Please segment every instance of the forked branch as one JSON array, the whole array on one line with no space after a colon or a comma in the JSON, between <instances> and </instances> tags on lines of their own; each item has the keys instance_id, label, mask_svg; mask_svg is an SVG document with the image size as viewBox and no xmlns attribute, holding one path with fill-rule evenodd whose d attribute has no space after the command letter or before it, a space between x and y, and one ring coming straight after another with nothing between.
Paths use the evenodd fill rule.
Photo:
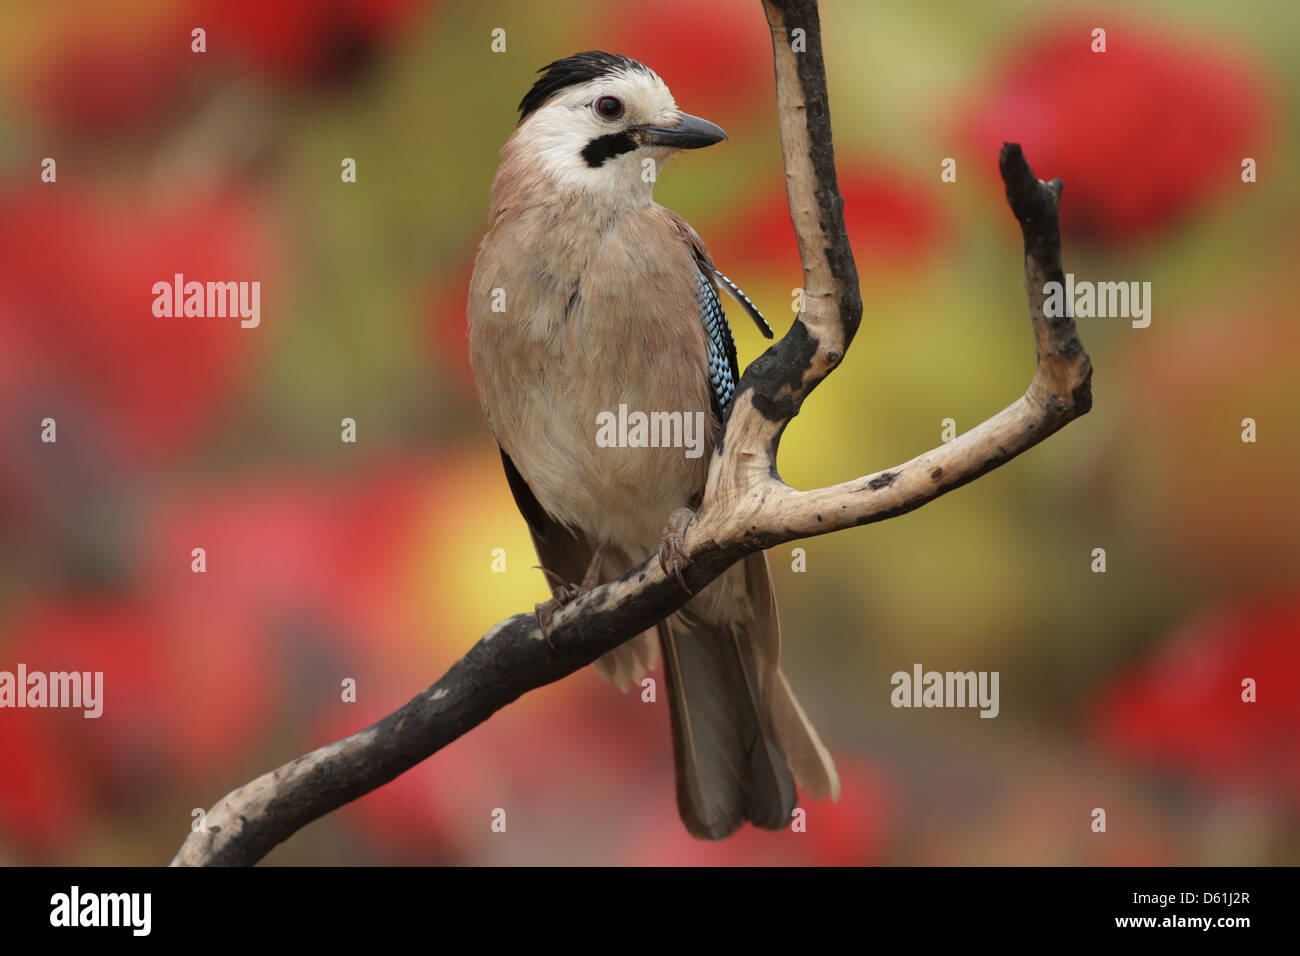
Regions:
<instances>
[{"instance_id":1,"label":"forked branch","mask_svg":"<svg viewBox=\"0 0 1300 956\"><path fill-rule=\"evenodd\" d=\"M970 431L903 464L826 488L798 492L777 478L776 459L780 436L813 388L842 361L860 322L862 306L835 173L816 0L762 0L773 37L778 111L791 210L804 271L805 309L782 338L747 368L739 383L722 441L714 453L703 501L685 536L684 583L696 593L743 556L758 549L901 515L981 476L1025 451L1090 409L1091 366L1070 317L1046 317L1044 284L1063 280L1057 210L1062 183L1037 180L1017 145L1004 145L999 162L1007 198L1023 232L1029 309L1037 350L1037 371L1021 398ZM249 865L308 823L394 779L530 690L557 681L670 615L690 598L674 578L666 577L654 556L618 579L583 595L555 614L548 644L530 612L499 622L426 691L367 729L298 758L228 794L206 814L206 830L189 834L172 865ZM803 31L799 53L794 44L796 29Z\"/></svg>"}]
</instances>

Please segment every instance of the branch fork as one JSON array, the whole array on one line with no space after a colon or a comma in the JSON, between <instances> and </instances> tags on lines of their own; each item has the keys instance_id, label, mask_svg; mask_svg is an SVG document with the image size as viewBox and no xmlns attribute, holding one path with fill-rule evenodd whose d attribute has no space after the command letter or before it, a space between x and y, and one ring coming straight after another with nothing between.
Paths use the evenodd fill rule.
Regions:
<instances>
[{"instance_id":1,"label":"branch fork","mask_svg":"<svg viewBox=\"0 0 1300 956\"><path fill-rule=\"evenodd\" d=\"M1028 304L1037 353L1036 373L1021 397L973 429L900 465L824 488L800 492L781 481L775 468L780 437L814 387L841 363L858 328L863 307L836 179L816 0L762 0L773 38L777 101L789 199L804 272L804 309L785 336L750 364L740 380L722 436L712 459L703 500L681 539L688 563L679 570L685 587L695 594L748 552L905 514L1005 463L1090 410L1091 365L1070 315L1050 318L1044 313L1045 283L1063 280L1058 217L1061 182L1037 180L1017 144L1005 144L999 159L1007 200L1023 231ZM309 822L389 782L530 690L557 681L670 615L691 597L674 574L665 573L656 554L614 581L583 594L554 614L547 643L531 611L499 622L426 691L369 728L298 758L226 795L206 814L206 830L189 834L171 865L250 865ZM796 26L805 30L806 52L794 53L789 37Z\"/></svg>"}]
</instances>

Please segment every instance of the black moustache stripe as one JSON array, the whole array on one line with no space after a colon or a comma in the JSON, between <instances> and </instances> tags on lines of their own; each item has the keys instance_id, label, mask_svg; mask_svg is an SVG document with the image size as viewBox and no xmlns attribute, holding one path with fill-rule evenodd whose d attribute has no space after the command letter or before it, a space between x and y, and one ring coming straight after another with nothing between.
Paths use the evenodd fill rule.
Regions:
<instances>
[{"instance_id":1,"label":"black moustache stripe","mask_svg":"<svg viewBox=\"0 0 1300 956\"><path fill-rule=\"evenodd\" d=\"M594 168L599 168L608 160L636 149L639 145L629 133L625 131L605 135L592 140L582 149L581 154L588 166Z\"/></svg>"}]
</instances>

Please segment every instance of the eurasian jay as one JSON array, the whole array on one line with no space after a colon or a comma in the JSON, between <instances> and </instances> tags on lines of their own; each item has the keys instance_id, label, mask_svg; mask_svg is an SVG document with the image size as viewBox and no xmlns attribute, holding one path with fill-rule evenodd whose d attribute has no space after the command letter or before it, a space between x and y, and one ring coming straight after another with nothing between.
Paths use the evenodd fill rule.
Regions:
<instances>
[{"instance_id":1,"label":"eurasian jay","mask_svg":"<svg viewBox=\"0 0 1300 956\"><path fill-rule=\"evenodd\" d=\"M657 551L666 567L677 571L681 534L705 486L709 460L739 379L735 344L717 293L721 284L771 337L758 309L714 265L700 237L681 217L653 201L652 190L665 161L680 150L704 147L727 138L719 126L679 110L666 84L647 66L623 56L588 51L550 63L522 100L518 125L504 146L491 190L490 227L478 250L468 301L470 355L476 383L513 493L552 586L553 600L537 608L544 634L553 611L583 588L613 579ZM692 835L719 840L749 821L768 830L787 827L797 802L795 780L812 798L839 797L839 779L832 760L779 669L780 627L766 557L759 551L733 566L662 623L599 659L596 669L624 690L654 667L662 650L677 773L677 800L681 818ZM598 441L599 424L624 406L664 426L653 440ZM678 423L702 422L704 454L691 457L681 445Z\"/></svg>"}]
</instances>

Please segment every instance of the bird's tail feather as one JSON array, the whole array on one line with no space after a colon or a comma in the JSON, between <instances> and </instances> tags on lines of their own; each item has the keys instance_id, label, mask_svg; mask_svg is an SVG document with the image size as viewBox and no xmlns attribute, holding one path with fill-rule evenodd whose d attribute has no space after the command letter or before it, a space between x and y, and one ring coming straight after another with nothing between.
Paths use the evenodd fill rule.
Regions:
<instances>
[{"instance_id":1,"label":"bird's tail feather","mask_svg":"<svg viewBox=\"0 0 1300 956\"><path fill-rule=\"evenodd\" d=\"M756 645L761 648L766 671L764 675L764 699L768 725L798 784L813 799L839 799L841 789L839 777L832 758L797 699L779 666L781 641L778 609L765 553L759 552L745 558L746 589L747 601L756 618L751 630Z\"/></svg>"},{"instance_id":2,"label":"bird's tail feather","mask_svg":"<svg viewBox=\"0 0 1300 956\"><path fill-rule=\"evenodd\" d=\"M660 646L656 630L648 630L601 656L593 664L598 673L625 693L632 686L641 682L644 676L656 666Z\"/></svg>"},{"instance_id":3,"label":"bird's tail feather","mask_svg":"<svg viewBox=\"0 0 1300 956\"><path fill-rule=\"evenodd\" d=\"M624 689L654 667L657 649L662 653L670 706L679 812L690 833L717 840L737 830L747 820L762 828L781 829L788 825L797 800L795 781L812 799L839 798L841 784L833 761L780 670L780 624L765 554L758 552L727 573L733 580L716 582L681 611L596 661L597 671Z\"/></svg>"},{"instance_id":4,"label":"bird's tail feather","mask_svg":"<svg viewBox=\"0 0 1300 956\"><path fill-rule=\"evenodd\" d=\"M720 839L737 830L746 820L766 829L782 829L788 824L797 800L794 780L765 723L759 671L749 646L734 628L710 625L684 610L660 625L659 634L668 686L680 815L688 830L699 838Z\"/></svg>"},{"instance_id":5,"label":"bird's tail feather","mask_svg":"<svg viewBox=\"0 0 1300 956\"><path fill-rule=\"evenodd\" d=\"M841 792L840 779L832 758L793 693L784 674L778 668L776 685L769 693L770 717L775 738L798 784L811 798L838 800Z\"/></svg>"}]
</instances>

